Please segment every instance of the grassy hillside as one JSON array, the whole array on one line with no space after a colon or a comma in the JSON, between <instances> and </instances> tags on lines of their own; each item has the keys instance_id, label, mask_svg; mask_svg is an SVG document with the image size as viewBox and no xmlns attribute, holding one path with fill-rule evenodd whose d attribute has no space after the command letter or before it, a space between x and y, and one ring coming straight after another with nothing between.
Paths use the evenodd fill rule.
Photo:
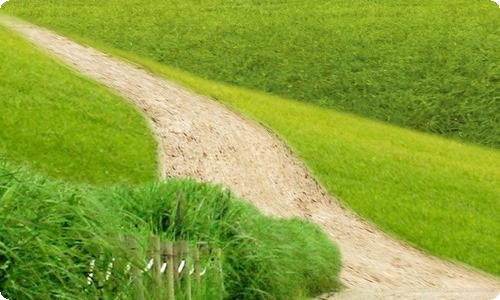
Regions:
<instances>
[{"instance_id":1,"label":"grassy hillside","mask_svg":"<svg viewBox=\"0 0 500 300\"><path fill-rule=\"evenodd\" d=\"M213 96L263 123L281 135L304 160L327 189L360 214L386 230L423 249L445 258L461 261L500 276L500 261L496 253L500 243L497 237L500 227L496 219L500 211L498 200L500 196L500 155L498 151L456 143L437 137L401 129L349 115L205 80L153 62L156 58L150 50L156 47L159 52L169 53L168 47L184 43L179 36L191 42L192 36L212 38L211 22L221 22L220 28L232 23L229 12L240 4L238 12L249 11L256 14L237 14L240 19L253 22L247 15L260 16L254 10L262 9L261 14L280 15L288 10L275 3L277 9L266 9L266 3L232 1L221 3L214 1L197 2L185 1L170 2L160 1L125 2L97 1L62 6L60 1L37 3L37 10L30 6L31 1L12 0L6 8L29 19L88 41L94 40L93 44L146 65L151 69ZM324 12L339 12L338 17L350 26L366 17L359 10L374 9L385 3L386 8L378 11L383 18L392 11L404 27L420 20L419 27L412 27L416 35L428 36L423 48L444 59L446 51L430 46L433 32L444 34L442 26L421 33L422 28L431 28L432 22L449 22L452 15L465 22L463 26L452 26L446 29L451 32L447 37L453 41L455 31L470 23L486 23L470 32L470 42L482 34L487 34L479 43L485 64L478 72L493 72L497 66L489 62L496 54L491 52L491 43L498 37L482 32L490 30L491 10L495 4L487 1L420 1L411 4L411 9L402 9L405 2L366 2L354 1ZM497 124L496 116L490 116L497 106L495 78L497 72L476 81L472 80L460 88L467 88L471 84L482 89L466 92L473 98L485 96L486 102L474 101L483 113L488 114L487 123ZM179 62L167 61L172 64L182 64L184 53L191 55L184 60L195 59L198 50L208 54L211 45L222 45L234 35L232 30L223 38L216 35L217 43L205 41L174 53ZM445 63L440 77L436 80L421 69L422 90L431 90L436 87L423 85L424 82L443 85L456 79ZM197 64L218 64L217 72L225 75L227 65L231 68L232 51L226 51L227 58L199 60ZM187 7L194 12L188 16L193 20L223 12L227 18L211 18L204 21L185 22ZM249 52L239 52L236 56L249 59L267 44L263 42ZM404 14L417 13L441 16L431 19L407 19ZM337 40L358 35L359 40L366 35L354 31L343 31ZM307 9L296 10L294 16L314 11L315 1L310 1ZM270 67L277 65L269 62L240 68L241 72L261 66ZM385 77L392 84L396 84L406 76ZM445 113L461 107L461 104L441 107ZM279 78L274 75L260 77L280 84ZM300 62L315 54L313 50L296 59ZM205 31L186 30L191 26L207 26ZM402 89L392 85L388 92L397 94ZM124 48L140 55L115 50L111 47ZM414 56L417 61L427 62L427 56ZM402 110L423 113L425 108ZM277 57L286 58L279 49L276 44ZM346 95L356 95L355 89L347 89ZM290 1L290 10L301 3ZM323 65L309 65L312 72ZM242 41L238 45L244 48L251 43ZM498 138L494 131L489 131L488 136ZM352 58L346 57L345 64L352 64ZM91 22L81 22L83 14ZM385 30L392 32L393 26L385 26ZM475 56L466 56L473 61L480 59ZM468 45L468 40L462 36L463 45ZM406 65L411 70L419 64ZM227 72L232 79L240 77ZM308 19L296 18L304 24ZM163 34L156 31L168 28ZM267 42L274 35L267 34ZM206 74L221 79L217 74ZM260 25L255 23L257 34ZM457 41L457 51L462 47ZM310 84L304 84L304 92ZM204 12L195 14L199 8ZM154 41L149 35L155 33ZM242 29L232 25L231 29ZM360 51L368 47L355 48ZM475 128L475 132L485 132Z\"/></svg>"},{"instance_id":2,"label":"grassy hillside","mask_svg":"<svg viewBox=\"0 0 500 300\"><path fill-rule=\"evenodd\" d=\"M133 183L150 181L156 178L156 144L144 118L134 108L118 97L94 83L79 76L65 67L49 58L0 27L0 38L2 45L0 49L0 155L20 164L29 164L50 175L75 181L85 181L98 184L122 181Z\"/></svg>"},{"instance_id":3,"label":"grassy hillside","mask_svg":"<svg viewBox=\"0 0 500 300\"><path fill-rule=\"evenodd\" d=\"M86 37L210 79L271 93L420 130L497 148L500 146L499 99L500 54L497 48L500 43L498 9L495 3L485 0L423 0L419 1L385 0L378 1L358 0L325 1L321 0L258 1L244 0L172 0L162 1L114 0L96 1L58 0L48 1L26 0L13 0L5 5L5 10L71 35Z\"/></svg>"},{"instance_id":4,"label":"grassy hillside","mask_svg":"<svg viewBox=\"0 0 500 300\"><path fill-rule=\"evenodd\" d=\"M340 264L338 250L316 226L297 220L276 220L262 215L249 205L233 198L229 191L190 181L171 181L160 183L152 183L131 188L125 185L101 188L84 185L70 185L64 182L50 180L12 167L0 159L0 251L0 293L10 299L134 299L129 277L122 271L128 261L143 267L147 258L145 247L151 234L158 234L163 241L186 239L192 243L207 241L210 249L222 248L224 283L227 299L304 299L339 287L337 280ZM203 278L202 299L215 299L221 284L211 260L212 254L204 254L203 263L209 268ZM115 268L110 279L102 289L86 285L90 259L96 259L95 278L102 278L111 257L115 257ZM124 245L123 238L126 234L135 237L142 252L141 260L134 260ZM177 199L183 199L184 214L182 224L177 221ZM159 299L152 296L156 288L148 288L146 299ZM149 283L148 275L143 275L145 285Z\"/></svg>"}]
</instances>

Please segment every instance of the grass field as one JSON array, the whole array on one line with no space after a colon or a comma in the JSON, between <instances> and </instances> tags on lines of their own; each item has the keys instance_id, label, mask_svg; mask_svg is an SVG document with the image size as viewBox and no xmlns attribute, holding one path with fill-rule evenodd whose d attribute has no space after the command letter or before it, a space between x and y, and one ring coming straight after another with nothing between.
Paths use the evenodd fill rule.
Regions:
<instances>
[{"instance_id":1,"label":"grass field","mask_svg":"<svg viewBox=\"0 0 500 300\"><path fill-rule=\"evenodd\" d=\"M498 9L495 3L485 0L405 1L401 0L283 1L213 0L200 1L192 0L145 1L131 0L82 1L70 0L38 1L33 0L12 0L4 6L6 10L65 33L89 38L161 63L188 71L202 77L262 91L420 130L497 148L500 146L499 102L500 56L497 47L500 43Z\"/></svg>"},{"instance_id":2,"label":"grass field","mask_svg":"<svg viewBox=\"0 0 500 300\"><path fill-rule=\"evenodd\" d=\"M207 80L152 62L156 60L189 69L192 64L222 75L193 70L204 76L222 80L225 75L239 85L249 77L232 73L227 68L237 67L240 72L276 65L269 61L244 65L232 63L232 56L250 60L257 56L260 48L276 52L276 57L300 64L316 54L312 51L296 56L301 51L282 52L281 45L258 43L260 25L251 23L260 18L247 18L258 14L259 9L277 24L284 18L301 20L300 26L305 28L308 20L297 17L315 10L317 2L308 2L310 8L298 11L299 2L290 1L289 13L277 4L275 9L267 9L267 3L253 4L243 1L218 2L164 1L120 1L103 1L61 6L61 1L37 3L37 9L32 9L29 1L13 1L5 8L32 21L46 25L142 64L155 71L177 80L236 108L274 130L298 153L326 188L361 215L386 230L421 248L442 257L463 262L500 276L500 260L496 254L500 243L497 236L500 226L498 222L500 189L500 155L497 150L471 146L329 110ZM324 13L339 13L337 23L319 26L329 30L350 18L343 26L353 26L352 30L341 31L340 41L357 36L360 42L366 42L359 26L368 20L358 14L360 9L382 17L396 16L404 28L414 28L423 44L408 67L386 69L391 72L404 69L411 75L396 73L383 78L392 85L384 85L387 93L396 95L403 90L398 84L419 74L420 91L430 91L428 97L449 96L472 85L476 88L465 92L472 101L454 102L465 97L442 98L440 110L446 114L472 103L471 112L481 111L490 129L483 130L469 122L475 134L488 136L482 143L495 146L498 141L498 118L493 114L498 106L496 65L490 61L499 55L491 50L497 36L489 34L496 23L491 14L494 3L486 1L420 1L405 10L403 3L382 1L370 5L365 1L355 1ZM238 44L243 50L226 51L224 57L214 56L201 62L196 53L215 53L210 47L234 42L233 37L247 37ZM429 46L438 34L457 43L456 56L446 54L446 49ZM459 64L466 69L472 67L466 78L475 79L467 82L448 66L457 65L460 57L485 63ZM405 105L389 116L396 118L410 111L435 116L434 108L427 112L424 108L412 109ZM464 56L465 47L481 36L479 56ZM424 66L440 66L440 77L435 77L420 67L420 63ZM381 22L375 33L392 32L398 27ZM271 73L259 77L278 85L283 82L277 74ZM460 26L451 26L445 35L443 26L454 17L465 22ZM293 98L303 98L299 94L308 90L309 85L305 80L297 93L290 89ZM320 61L304 68L306 75L323 66ZM279 38L280 31L270 26L265 40L271 42L274 31ZM170 55L172 59L158 59L150 49ZM450 89L450 93L435 93L436 84ZM359 99L352 85L344 96ZM226 27L233 23L232 17L241 19L243 26ZM188 8L196 22L184 22ZM349 56L344 56L345 65L353 64L356 60ZM168 48L171 44L183 48L172 54ZM237 3L239 8L256 14L236 14ZM186 46L180 35L188 42L199 38L199 42ZM366 45L356 46L356 51L369 48L369 37ZM255 34L244 34L250 23ZM277 92L270 88L248 85L253 88ZM296 48L309 49L297 39ZM385 98L370 89L367 95ZM408 19L407 14L420 14L420 18ZM434 22L442 22L440 27L429 29ZM430 58L446 60L454 63L439 63ZM204 30L194 30L191 26L207 26ZM220 21L219 31L210 26ZM464 30L471 24L476 24L473 30ZM465 83L456 90L456 82ZM234 34L233 30L242 30L241 34ZM222 12L227 18L217 18ZM463 34L454 35L460 28ZM344 71L353 76L357 72ZM424 96L419 103L427 103ZM131 50L122 52L113 48ZM311 100L323 98L314 95ZM206 22L195 18L207 18ZM219 34L226 29L226 35ZM343 98L337 94L334 99Z\"/></svg>"},{"instance_id":3,"label":"grass field","mask_svg":"<svg viewBox=\"0 0 500 300\"><path fill-rule=\"evenodd\" d=\"M84 181L101 184L121 181L136 183L154 180L157 174L156 157L156 143L142 115L123 100L94 83L81 77L35 50L27 44L0 27L0 39L2 43L0 50L0 144L0 155L20 164L28 164L50 175L75 181Z\"/></svg>"},{"instance_id":4,"label":"grass field","mask_svg":"<svg viewBox=\"0 0 500 300\"><path fill-rule=\"evenodd\" d=\"M9 299L134 299L132 286L124 273L114 269L110 280L101 289L86 284L90 259L96 258L95 279L107 269L107 262L98 258L115 258L117 268L129 261L142 267L147 259L135 262L124 246L123 235L135 236L142 253L147 257L144 249L151 234L156 233L165 241L186 239L192 243L206 241L211 249L222 248L225 295L230 299L304 299L339 288L337 278L340 267L339 251L316 226L299 220L276 220L262 215L248 204L233 198L229 191L191 181L173 181L145 184L134 187L122 185L97 188L86 185L74 185L33 175L25 170L14 169L0 159L0 251L0 292ZM203 299L217 299L221 283L209 257L204 256L203 261L209 269L202 282ZM143 275L147 294L146 299L159 299L151 295L158 289L149 285L151 279ZM177 220L178 199L182 199L184 211L181 225Z\"/></svg>"}]
</instances>

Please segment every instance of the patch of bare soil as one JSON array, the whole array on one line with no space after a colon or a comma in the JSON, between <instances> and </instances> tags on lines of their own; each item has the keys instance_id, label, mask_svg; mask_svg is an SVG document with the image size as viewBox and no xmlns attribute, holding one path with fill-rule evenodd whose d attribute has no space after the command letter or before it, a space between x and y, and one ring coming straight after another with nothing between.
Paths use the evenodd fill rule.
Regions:
<instances>
[{"instance_id":1,"label":"patch of bare soil","mask_svg":"<svg viewBox=\"0 0 500 300\"><path fill-rule=\"evenodd\" d=\"M0 22L36 45L55 56L76 70L112 89L135 105L146 115L157 138L161 177L192 177L202 181L221 184L230 188L234 193L250 202L266 214L279 217L302 217L317 223L341 249L343 268L341 279L347 288L343 292L332 295L325 295L317 299L493 299L500 290L500 283L498 279L449 262L439 260L414 249L386 235L341 206L337 200L328 195L281 140L263 127L241 116L211 99L194 93L176 84L158 77L134 65L117 59L88 47L79 45L52 32L12 18L3 17Z\"/></svg>"}]
</instances>

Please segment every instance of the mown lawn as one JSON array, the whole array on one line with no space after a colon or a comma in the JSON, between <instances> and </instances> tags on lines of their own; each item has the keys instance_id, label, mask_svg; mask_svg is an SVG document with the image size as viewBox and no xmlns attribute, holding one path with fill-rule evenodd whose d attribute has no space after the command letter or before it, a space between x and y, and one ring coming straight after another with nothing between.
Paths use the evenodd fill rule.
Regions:
<instances>
[{"instance_id":1,"label":"mown lawn","mask_svg":"<svg viewBox=\"0 0 500 300\"><path fill-rule=\"evenodd\" d=\"M0 27L0 102L0 155L20 164L28 164L50 175L74 181L83 181L100 184L122 181L136 183L154 180L157 176L156 153L156 143L144 117L134 108L122 99L94 83L81 77L60 64L42 54L34 48Z\"/></svg>"},{"instance_id":2,"label":"mown lawn","mask_svg":"<svg viewBox=\"0 0 500 300\"><path fill-rule=\"evenodd\" d=\"M499 102L500 56L498 49L500 43L498 9L495 3L485 0L423 0L419 1L387 0L376 1L358 0L325 1L321 0L256 1L244 0L181 0L154 1L122 0L88 1L64 0L44 1L27 0L10 2L5 5L6 10L65 33L89 38L207 78L307 102L407 127L497 148L500 146Z\"/></svg>"}]
</instances>

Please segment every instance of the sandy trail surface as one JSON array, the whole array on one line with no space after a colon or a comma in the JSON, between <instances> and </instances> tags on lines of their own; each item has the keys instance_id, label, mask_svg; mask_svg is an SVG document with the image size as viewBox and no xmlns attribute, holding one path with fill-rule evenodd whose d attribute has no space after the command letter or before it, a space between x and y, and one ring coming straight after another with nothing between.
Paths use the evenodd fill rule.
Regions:
<instances>
[{"instance_id":1,"label":"sandy trail surface","mask_svg":"<svg viewBox=\"0 0 500 300\"><path fill-rule=\"evenodd\" d=\"M221 184L233 190L236 195L245 199L260 209L265 214L280 217L302 217L317 223L341 249L343 268L340 277L347 289L334 295L323 295L317 299L493 299L500 290L500 280L456 264L439 260L414 249L384 234L343 207L320 186L284 143L268 130L210 99L192 92L181 86L152 74L135 65L117 59L88 47L77 44L51 31L8 17L1 17L0 22L31 42L78 71L115 91L140 109L148 119L159 144L160 177L191 177L201 181Z\"/></svg>"}]
</instances>

